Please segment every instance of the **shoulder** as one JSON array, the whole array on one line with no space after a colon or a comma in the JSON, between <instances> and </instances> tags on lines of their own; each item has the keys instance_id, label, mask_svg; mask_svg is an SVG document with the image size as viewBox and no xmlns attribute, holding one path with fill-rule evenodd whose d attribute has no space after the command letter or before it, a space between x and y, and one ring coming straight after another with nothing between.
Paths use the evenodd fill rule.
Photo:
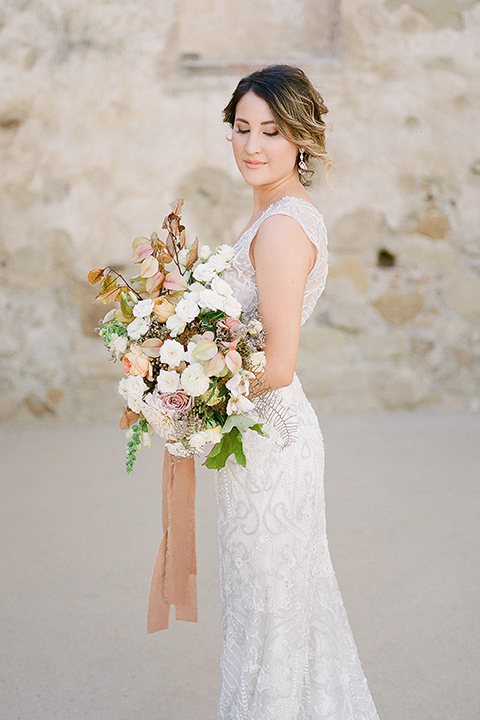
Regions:
<instances>
[{"instance_id":1,"label":"shoulder","mask_svg":"<svg viewBox=\"0 0 480 720\"><path fill-rule=\"evenodd\" d=\"M315 248L301 223L295 218L288 214L276 212L265 218L259 227L251 247L254 263L264 259L275 265L284 262L305 265L309 270L315 261Z\"/></svg>"}]
</instances>

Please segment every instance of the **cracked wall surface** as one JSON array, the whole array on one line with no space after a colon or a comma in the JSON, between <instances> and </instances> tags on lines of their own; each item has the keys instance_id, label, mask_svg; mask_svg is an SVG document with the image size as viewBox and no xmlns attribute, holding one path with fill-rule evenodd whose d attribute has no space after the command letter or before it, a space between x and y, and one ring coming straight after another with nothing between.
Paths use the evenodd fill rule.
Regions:
<instances>
[{"instance_id":1,"label":"cracked wall surface","mask_svg":"<svg viewBox=\"0 0 480 720\"><path fill-rule=\"evenodd\" d=\"M355 0L345 3L329 0L321 30L332 42L315 43L317 16L309 15L310 2L272 2L272 17L263 17L254 35L248 32L248 16L232 2L239 26L231 52L218 57L218 49L198 44L198 37L207 38L208 15L183 1L71 0L66 3L6 0L0 9L0 61L3 79L0 103L0 348L1 418L8 422L36 416L76 420L113 418L122 403L115 390L121 367L111 362L94 330L103 311L93 304L94 290L85 282L88 269L111 264L128 271L130 240L159 230L171 199L184 196L186 231L210 244L234 241L250 216L250 189L239 180L220 115L239 77L266 59L300 63L324 95L329 109L328 147L337 167L327 186L317 170L311 196L325 216L329 233L331 269L325 292L303 333L298 372L317 409L324 412L429 406L480 410L480 77L480 3L469 0ZM280 26L282 39L273 58L271 44L262 45L262 36L274 37ZM299 51L298 28L311 29L311 37ZM217 31L228 35L231 17L227 12Z\"/></svg>"}]
</instances>

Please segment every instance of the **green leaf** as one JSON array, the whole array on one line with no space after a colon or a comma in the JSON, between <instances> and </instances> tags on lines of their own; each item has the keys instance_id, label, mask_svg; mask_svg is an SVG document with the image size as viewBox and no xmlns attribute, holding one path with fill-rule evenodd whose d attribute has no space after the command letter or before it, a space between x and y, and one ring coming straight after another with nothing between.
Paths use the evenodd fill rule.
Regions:
<instances>
[{"instance_id":1,"label":"green leaf","mask_svg":"<svg viewBox=\"0 0 480 720\"><path fill-rule=\"evenodd\" d=\"M222 428L222 433L229 433L232 428L234 427L238 428L242 432L252 427L256 422L244 414L231 414L227 419L224 424Z\"/></svg>"},{"instance_id":2,"label":"green leaf","mask_svg":"<svg viewBox=\"0 0 480 720\"><path fill-rule=\"evenodd\" d=\"M238 464L245 468L246 464L246 459L243 448L241 432L234 426L228 433L224 434L221 441L212 448L204 463L210 469L220 469L224 467L229 456L233 454Z\"/></svg>"}]
</instances>

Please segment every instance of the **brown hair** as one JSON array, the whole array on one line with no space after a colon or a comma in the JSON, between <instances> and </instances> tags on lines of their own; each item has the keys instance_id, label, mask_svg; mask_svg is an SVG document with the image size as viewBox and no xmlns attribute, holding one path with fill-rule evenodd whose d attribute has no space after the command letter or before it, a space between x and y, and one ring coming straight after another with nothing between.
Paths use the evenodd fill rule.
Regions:
<instances>
[{"instance_id":1,"label":"brown hair","mask_svg":"<svg viewBox=\"0 0 480 720\"><path fill-rule=\"evenodd\" d=\"M320 93L315 89L306 75L300 68L284 65L272 65L256 71L240 80L229 102L223 112L224 121L233 127L235 121L236 105L247 92L251 91L261 98L268 104L278 129L283 136L305 150L305 161L316 158L323 164L325 175L334 165L326 150L325 141L325 133L326 125L322 117L328 110ZM311 183L312 169L303 174L299 173L300 181L308 187ZM299 154L296 161L298 170Z\"/></svg>"}]
</instances>

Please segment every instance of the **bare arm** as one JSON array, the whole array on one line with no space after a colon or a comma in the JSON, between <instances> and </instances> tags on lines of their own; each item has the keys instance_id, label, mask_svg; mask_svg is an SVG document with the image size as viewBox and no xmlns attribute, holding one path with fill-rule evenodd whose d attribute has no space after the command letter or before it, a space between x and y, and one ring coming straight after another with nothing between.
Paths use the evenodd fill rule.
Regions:
<instances>
[{"instance_id":1,"label":"bare arm","mask_svg":"<svg viewBox=\"0 0 480 720\"><path fill-rule=\"evenodd\" d=\"M267 360L265 370L259 380L265 388L274 389L288 385L292 382L297 358L300 333L302 306L307 276L314 264L317 250L301 227L293 218L283 215L273 215L262 223L251 247L251 258L256 270L259 310L267 335L267 344L265 350Z\"/></svg>"}]
</instances>

